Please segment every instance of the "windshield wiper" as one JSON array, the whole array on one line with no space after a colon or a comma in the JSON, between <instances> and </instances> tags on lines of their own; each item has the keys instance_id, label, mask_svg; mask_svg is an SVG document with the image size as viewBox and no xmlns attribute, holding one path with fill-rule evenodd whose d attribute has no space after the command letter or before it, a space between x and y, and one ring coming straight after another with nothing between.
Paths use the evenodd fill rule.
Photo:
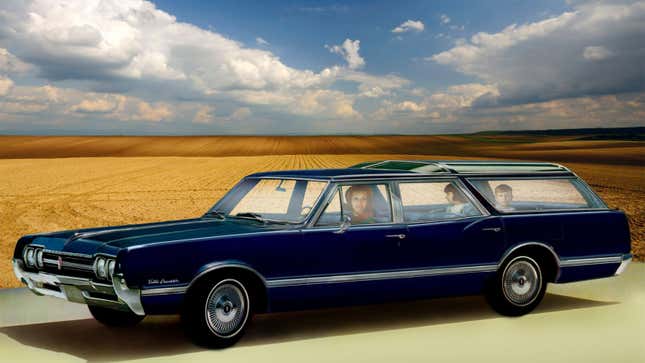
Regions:
<instances>
[{"instance_id":1,"label":"windshield wiper","mask_svg":"<svg viewBox=\"0 0 645 363\"><path fill-rule=\"evenodd\" d=\"M224 220L225 218L225 214L219 211L215 210L216 211L210 211L205 214L204 217L215 217Z\"/></svg>"},{"instance_id":2,"label":"windshield wiper","mask_svg":"<svg viewBox=\"0 0 645 363\"><path fill-rule=\"evenodd\" d=\"M242 212L244 213L239 213L235 214L235 217L238 217L250 219L254 219L264 223L268 222L267 221L267 220L263 218L260 214L251 212Z\"/></svg>"}]
</instances>

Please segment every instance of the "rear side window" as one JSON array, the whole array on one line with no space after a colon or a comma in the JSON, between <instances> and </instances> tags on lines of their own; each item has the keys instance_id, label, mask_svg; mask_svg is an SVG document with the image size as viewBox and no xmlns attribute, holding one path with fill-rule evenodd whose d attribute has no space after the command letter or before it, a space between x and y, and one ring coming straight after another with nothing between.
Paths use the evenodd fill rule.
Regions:
<instances>
[{"instance_id":1,"label":"rear side window","mask_svg":"<svg viewBox=\"0 0 645 363\"><path fill-rule=\"evenodd\" d=\"M401 182L399 186L404 215L404 221L412 223L417 222L446 220L477 216L481 215L481 212L476 208L463 191L456 183L448 181L424 181L422 182Z\"/></svg>"},{"instance_id":2,"label":"rear side window","mask_svg":"<svg viewBox=\"0 0 645 363\"><path fill-rule=\"evenodd\" d=\"M602 201L582 183L577 179L573 178L545 179L478 179L469 180L490 203L498 210L502 212L512 212L573 209L604 208L606 207Z\"/></svg>"}]
</instances>

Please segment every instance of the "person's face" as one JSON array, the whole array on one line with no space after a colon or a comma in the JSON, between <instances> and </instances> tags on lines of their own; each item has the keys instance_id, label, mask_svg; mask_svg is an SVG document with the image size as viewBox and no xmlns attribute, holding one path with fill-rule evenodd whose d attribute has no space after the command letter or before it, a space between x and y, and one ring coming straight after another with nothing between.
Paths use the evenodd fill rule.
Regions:
<instances>
[{"instance_id":1,"label":"person's face","mask_svg":"<svg viewBox=\"0 0 645 363\"><path fill-rule=\"evenodd\" d=\"M350 203L354 214L359 215L364 214L366 211L368 203L368 196L366 192L353 192L351 198Z\"/></svg>"},{"instance_id":2,"label":"person's face","mask_svg":"<svg viewBox=\"0 0 645 363\"><path fill-rule=\"evenodd\" d=\"M497 204L502 207L508 207L513 198L512 193L512 191L508 191L500 190L501 191L496 191L495 195Z\"/></svg>"}]
</instances>

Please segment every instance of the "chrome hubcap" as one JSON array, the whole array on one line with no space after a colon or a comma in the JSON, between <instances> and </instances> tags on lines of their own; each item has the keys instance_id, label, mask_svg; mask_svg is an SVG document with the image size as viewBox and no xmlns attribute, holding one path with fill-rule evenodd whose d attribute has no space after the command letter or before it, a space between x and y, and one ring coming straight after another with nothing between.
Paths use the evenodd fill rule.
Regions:
<instances>
[{"instance_id":1,"label":"chrome hubcap","mask_svg":"<svg viewBox=\"0 0 645 363\"><path fill-rule=\"evenodd\" d=\"M517 305L522 306L530 304L536 298L540 288L541 283L540 278L540 274L533 264L525 260L518 260L509 264L506 269L503 276L503 290L504 294L508 300Z\"/></svg>"},{"instance_id":2,"label":"chrome hubcap","mask_svg":"<svg viewBox=\"0 0 645 363\"><path fill-rule=\"evenodd\" d=\"M235 284L233 280L224 280L214 287L211 291L206 301L206 309L205 313L208 326L213 333L221 337L228 337L234 335L239 331L246 321L248 308L247 305L248 298L246 292L241 285Z\"/></svg>"}]
</instances>

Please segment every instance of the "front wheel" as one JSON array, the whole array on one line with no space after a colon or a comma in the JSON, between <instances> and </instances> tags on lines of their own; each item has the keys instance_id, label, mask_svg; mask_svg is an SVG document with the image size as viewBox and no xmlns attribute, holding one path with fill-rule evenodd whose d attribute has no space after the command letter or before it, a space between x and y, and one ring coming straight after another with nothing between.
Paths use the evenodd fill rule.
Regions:
<instances>
[{"instance_id":1,"label":"front wheel","mask_svg":"<svg viewBox=\"0 0 645 363\"><path fill-rule=\"evenodd\" d=\"M105 325L109 326L124 327L129 326L133 326L139 323L146 316L141 316L136 314L132 312L121 311L92 305L88 305L89 310L92 315L96 320Z\"/></svg>"},{"instance_id":2,"label":"front wheel","mask_svg":"<svg viewBox=\"0 0 645 363\"><path fill-rule=\"evenodd\" d=\"M187 334L192 338L194 342L200 345L212 348L224 348L235 344L242 336L252 314L251 303L247 289L241 279L231 278L218 279L214 278L207 278L196 286L189 292L182 317L183 324Z\"/></svg>"},{"instance_id":3,"label":"front wheel","mask_svg":"<svg viewBox=\"0 0 645 363\"><path fill-rule=\"evenodd\" d=\"M530 257L526 256L517 256L504 263L498 272L496 277L489 289L487 296L490 304L496 311L503 315L510 316L520 316L528 313L534 309L541 301L546 291L546 282L543 277L542 271L538 262Z\"/></svg>"}]
</instances>

